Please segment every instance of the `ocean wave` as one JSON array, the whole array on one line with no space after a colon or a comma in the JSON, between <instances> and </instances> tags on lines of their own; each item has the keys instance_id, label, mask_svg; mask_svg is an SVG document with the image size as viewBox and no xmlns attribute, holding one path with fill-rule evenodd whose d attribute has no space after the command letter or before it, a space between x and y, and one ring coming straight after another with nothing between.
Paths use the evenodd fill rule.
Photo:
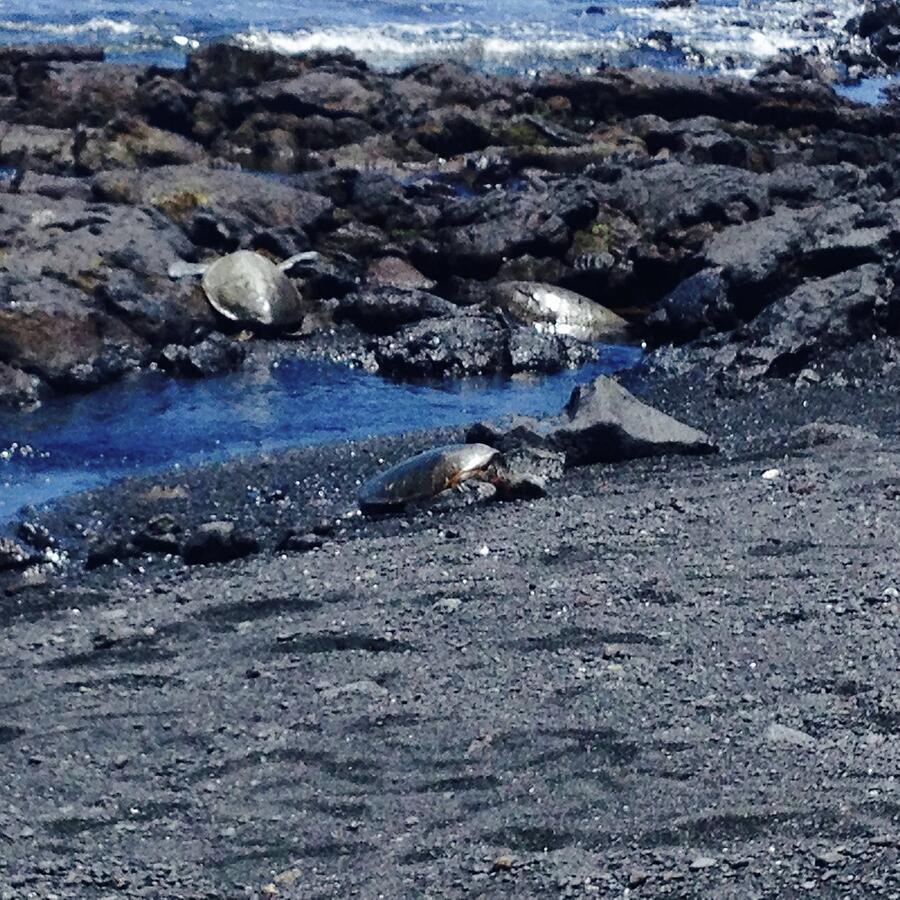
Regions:
<instances>
[{"instance_id":1,"label":"ocean wave","mask_svg":"<svg viewBox=\"0 0 900 900\"><path fill-rule=\"evenodd\" d=\"M504 29L503 33L473 32L461 23L448 27L412 27L405 24L386 24L343 28L301 29L291 32L256 28L237 34L233 40L247 48L298 54L314 51L348 51L378 68L395 68L425 60L451 59L486 68L511 67L521 69L568 62L581 66L585 60L617 62L631 51L645 48L645 34L660 28L660 21L650 15L651 10L631 9L640 27L618 27L599 34L568 33L536 28ZM807 33L793 28L789 22L776 20L767 28L756 22L713 21L682 13L678 29L671 28L673 51L704 60L707 66L717 66L727 59L730 66L748 67L783 50L807 51L815 47L827 51L833 44L834 36Z\"/></svg>"},{"instance_id":2,"label":"ocean wave","mask_svg":"<svg viewBox=\"0 0 900 900\"><path fill-rule=\"evenodd\" d=\"M44 34L58 36L75 36L80 34L104 32L111 35L124 36L134 35L147 32L149 26L145 23L141 24L126 20L119 20L103 17L96 17L81 22L59 23L51 22L8 20L0 20L0 31Z\"/></svg>"}]
</instances>

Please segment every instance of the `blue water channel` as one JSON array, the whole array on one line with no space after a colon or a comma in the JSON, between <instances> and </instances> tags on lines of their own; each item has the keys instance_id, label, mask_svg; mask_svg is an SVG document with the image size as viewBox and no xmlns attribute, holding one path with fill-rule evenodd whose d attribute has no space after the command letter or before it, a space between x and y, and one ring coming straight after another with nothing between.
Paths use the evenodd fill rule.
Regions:
<instances>
[{"instance_id":1,"label":"blue water channel","mask_svg":"<svg viewBox=\"0 0 900 900\"><path fill-rule=\"evenodd\" d=\"M551 376L507 379L469 379L429 384L398 383L335 364L300 361L198 381L173 379L160 374L150 374L85 395L52 399L32 413L0 413L0 522L8 522L24 504L39 506L61 496L107 483L124 476L149 473L174 466L186 466L243 453L468 423L518 413L536 415L558 412L575 384L635 364L641 351L630 347L605 347L597 363Z\"/></svg>"}]
</instances>

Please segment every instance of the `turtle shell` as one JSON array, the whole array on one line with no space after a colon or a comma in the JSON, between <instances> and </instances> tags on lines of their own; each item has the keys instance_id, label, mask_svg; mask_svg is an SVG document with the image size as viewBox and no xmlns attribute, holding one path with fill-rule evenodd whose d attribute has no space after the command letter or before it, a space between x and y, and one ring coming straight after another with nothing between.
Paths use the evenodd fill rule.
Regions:
<instances>
[{"instance_id":1,"label":"turtle shell","mask_svg":"<svg viewBox=\"0 0 900 900\"><path fill-rule=\"evenodd\" d=\"M275 327L288 327L300 323L305 312L304 303L292 282L281 269L264 256L253 251L242 250L224 256L211 265L203 276L202 287L212 307L226 318L239 323Z\"/></svg>"},{"instance_id":2,"label":"turtle shell","mask_svg":"<svg viewBox=\"0 0 900 900\"><path fill-rule=\"evenodd\" d=\"M428 499L465 480L479 474L499 456L499 451L485 444L472 443L448 445L434 448L404 460L386 471L375 475L363 484L359 491L360 508L365 512L382 511L400 507L412 502Z\"/></svg>"}]
</instances>

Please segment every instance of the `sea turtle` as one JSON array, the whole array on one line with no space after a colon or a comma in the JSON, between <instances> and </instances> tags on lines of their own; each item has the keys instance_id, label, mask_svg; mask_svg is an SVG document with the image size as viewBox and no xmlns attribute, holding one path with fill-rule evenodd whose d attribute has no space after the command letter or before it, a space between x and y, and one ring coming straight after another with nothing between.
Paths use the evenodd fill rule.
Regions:
<instances>
[{"instance_id":1,"label":"sea turtle","mask_svg":"<svg viewBox=\"0 0 900 900\"><path fill-rule=\"evenodd\" d=\"M384 472L375 475L363 484L358 495L360 509L365 513L389 512L415 502L429 499L472 478L490 478L490 468L500 457L499 451L485 444L471 443L440 446L406 459Z\"/></svg>"},{"instance_id":2,"label":"sea turtle","mask_svg":"<svg viewBox=\"0 0 900 900\"><path fill-rule=\"evenodd\" d=\"M617 343L626 341L628 336L628 323L615 313L598 303L574 292L548 284L532 282L503 282L495 287L495 303L516 320L532 325L539 331L569 336L583 340Z\"/></svg>"},{"instance_id":3,"label":"sea turtle","mask_svg":"<svg viewBox=\"0 0 900 900\"><path fill-rule=\"evenodd\" d=\"M178 260L169 267L169 277L176 278L202 274L202 288L212 307L225 318L243 324L280 328L298 325L309 310L292 282L285 273L296 263L314 260L318 255L314 252L298 254L277 265L256 251L240 250L222 257L211 264L193 264Z\"/></svg>"}]
</instances>

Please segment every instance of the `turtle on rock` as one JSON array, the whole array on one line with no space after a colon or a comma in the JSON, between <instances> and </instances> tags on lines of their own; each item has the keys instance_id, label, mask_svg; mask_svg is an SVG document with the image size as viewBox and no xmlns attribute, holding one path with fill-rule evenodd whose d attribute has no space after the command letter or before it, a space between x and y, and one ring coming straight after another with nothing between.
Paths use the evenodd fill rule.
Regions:
<instances>
[{"instance_id":1,"label":"turtle on rock","mask_svg":"<svg viewBox=\"0 0 900 900\"><path fill-rule=\"evenodd\" d=\"M314 261L319 255L313 251L298 254L277 265L262 254L249 250L238 250L208 264L195 264L178 260L169 267L168 273L171 278L202 276L202 288L211 306L223 317L241 325L256 326L275 329L291 328L301 324L305 316L316 311L301 295L286 273L296 263Z\"/></svg>"}]
</instances>

